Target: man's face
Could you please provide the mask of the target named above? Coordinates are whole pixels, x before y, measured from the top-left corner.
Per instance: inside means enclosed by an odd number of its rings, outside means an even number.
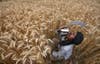
[[[76,34],[77,33],[70,32],[67,36],[68,40],[71,40],[75,38]]]

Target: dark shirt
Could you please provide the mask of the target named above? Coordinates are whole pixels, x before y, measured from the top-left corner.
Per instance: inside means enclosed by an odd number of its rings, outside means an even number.
[[[60,46],[64,46],[72,44],[78,45],[79,44],[83,41],[84,37],[82,33],[81,32],[77,32],[77,33],[74,39],[71,41],[68,40],[62,41],[58,44],[60,44]]]

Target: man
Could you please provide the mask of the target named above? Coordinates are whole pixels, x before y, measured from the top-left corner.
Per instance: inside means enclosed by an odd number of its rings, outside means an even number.
[[[78,45],[79,44],[83,41],[84,37],[82,33],[80,32],[75,32],[77,33],[71,32],[70,32],[69,28],[65,27],[62,27],[64,28],[59,28],[61,29],[57,30],[58,37],[59,35],[59,41],[60,39],[58,46],[58,50],[54,50],[52,51],[52,55],[55,59],[56,60],[61,60],[62,59],[67,60],[71,57],[73,50],[74,45]]]

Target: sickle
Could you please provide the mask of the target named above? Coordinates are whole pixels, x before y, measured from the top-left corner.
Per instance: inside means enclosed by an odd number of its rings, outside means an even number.
[[[85,23],[84,22],[79,20],[74,20],[76,21],[72,21],[68,24],[73,25],[81,25],[79,26],[83,27],[87,24]]]

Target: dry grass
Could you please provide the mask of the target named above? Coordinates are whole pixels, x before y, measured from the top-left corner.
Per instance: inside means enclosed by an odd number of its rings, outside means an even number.
[[[32,0],[13,0],[2,0],[2,2],[0,2],[0,63],[5,64],[48,64],[48,62],[51,62],[51,64],[52,64],[51,59],[47,58],[50,53],[53,47],[49,46],[53,44],[49,41],[54,37],[56,37],[54,31],[61,26],[68,24],[71,21],[75,20],[79,20],[83,21],[88,24],[83,28],[82,28],[74,26],[70,27],[75,29],[73,30],[72,28],[73,32],[74,30],[81,31],[84,33],[85,37],[84,42],[80,45],[75,48],[75,54],[74,52],[75,58],[74,60],[76,64],[100,64],[100,23],[100,5],[99,0],[98,1],[98,2],[94,0]]]

